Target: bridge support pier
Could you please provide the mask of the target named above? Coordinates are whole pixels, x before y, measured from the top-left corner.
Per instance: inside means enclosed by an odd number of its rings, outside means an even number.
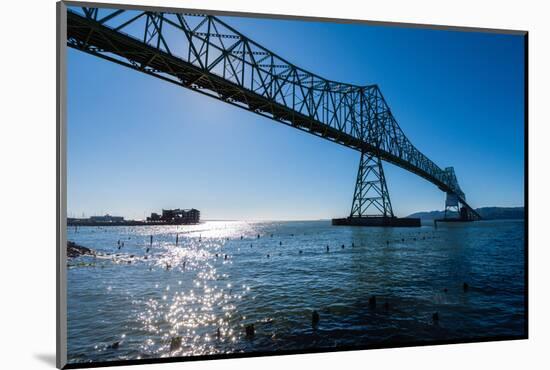
[[[356,182],[350,216],[346,218],[333,219],[331,224],[339,226],[341,225],[354,226],[400,226],[411,227],[420,226],[420,219],[412,218],[398,218],[394,216],[387,186],[380,157],[371,153],[362,152]]]
[[[381,161],[379,157],[369,153],[362,152],[358,170],[350,217],[394,217],[391,203],[388,191]]]
[[[461,203],[457,195],[453,193],[447,192],[446,196],[444,218],[442,219],[434,220],[437,222],[462,222],[475,221],[480,219],[479,215],[465,204]]]

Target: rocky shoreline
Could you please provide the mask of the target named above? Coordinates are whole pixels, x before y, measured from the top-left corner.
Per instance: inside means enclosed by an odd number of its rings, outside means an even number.
[[[67,257],[69,258],[73,258],[86,255],[89,256],[94,256],[96,255],[95,251],[94,251],[90,249],[79,245],[71,241],[67,241]]]

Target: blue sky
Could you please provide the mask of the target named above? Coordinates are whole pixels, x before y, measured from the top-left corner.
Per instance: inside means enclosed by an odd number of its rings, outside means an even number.
[[[69,48],[68,53],[68,215],[76,216],[110,213],[131,218],[143,218],[151,212],[166,208],[199,208],[206,219],[324,219],[349,215],[360,153],[161,80]],[[378,84],[400,125],[414,145],[441,167],[453,166],[471,206],[523,206],[524,118],[523,40],[522,36],[312,22],[223,17],[228,24],[293,63],[329,79],[358,84]],[[432,184],[404,170],[385,163],[385,172],[394,211],[400,217],[417,211],[443,209],[445,195]]]

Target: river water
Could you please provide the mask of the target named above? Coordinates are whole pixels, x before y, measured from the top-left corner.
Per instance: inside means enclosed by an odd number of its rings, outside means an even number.
[[[101,253],[98,257],[79,257],[68,261],[68,358],[70,363],[232,353],[319,349],[347,346],[376,347],[425,342],[523,336],[525,323],[524,296],[524,221],[487,221],[406,228],[332,227],[329,221],[269,222],[207,221],[197,226],[93,227],[68,228],[68,239]],[[317,311],[320,318],[318,325],[312,326],[312,311]],[[255,334],[247,337],[245,327],[254,323]],[[371,296],[376,296],[376,305],[368,304]],[[440,320],[432,320],[436,311]]]

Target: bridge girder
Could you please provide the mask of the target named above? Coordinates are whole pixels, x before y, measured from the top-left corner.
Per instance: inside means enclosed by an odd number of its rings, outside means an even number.
[[[364,153],[369,153],[423,177],[445,192],[455,194],[463,206],[479,218],[477,214],[468,204],[453,171],[443,170],[417,149],[403,133],[377,85],[360,86],[328,80],[294,65],[243,35],[218,18],[210,15],[101,8],[70,8],[67,15],[67,40],[71,47],[196,91]]]

